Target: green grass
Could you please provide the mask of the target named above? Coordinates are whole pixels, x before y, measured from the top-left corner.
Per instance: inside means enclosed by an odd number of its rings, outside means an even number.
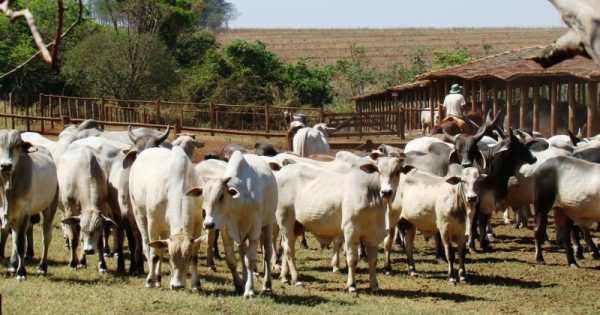
[[[571,270],[565,266],[566,259],[562,251],[554,251],[552,246],[546,246],[545,256],[548,266],[534,265],[532,230],[515,230],[507,226],[496,227],[497,238],[493,243],[495,252],[468,256],[467,267],[469,283],[452,286],[446,279],[446,264],[433,264],[433,242],[424,243],[422,236],[417,236],[416,266],[420,277],[410,279],[406,274],[405,253],[393,253],[395,274],[389,275],[379,272],[378,277],[383,292],[380,296],[368,294],[368,278],[365,262],[359,262],[358,284],[360,291],[358,297],[351,297],[345,289],[346,274],[331,274],[329,263],[331,255],[329,250],[319,250],[316,241],[309,236],[310,251],[298,248],[298,265],[304,287],[282,286],[280,280],[274,280],[274,294],[247,300],[234,294],[230,275],[223,261],[218,261],[217,272],[211,272],[205,265],[205,254],[201,254],[199,266],[203,289],[201,293],[192,293],[188,286],[187,290],[174,292],[168,289],[167,265],[163,264],[163,288],[145,289],[143,277],[115,276],[116,260],[108,259],[109,274],[105,275],[98,274],[96,256],[88,257],[88,268],[72,271],[67,266],[68,257],[58,224],[54,224],[54,239],[50,251],[49,276],[43,277],[34,274],[39,253],[39,228],[35,233],[36,259],[27,263],[29,275],[26,281],[20,282],[6,274],[7,257],[0,261],[0,286],[4,314],[95,314],[116,313],[120,314],[223,313],[245,314],[264,313],[349,313],[372,314],[392,313],[421,314],[467,313],[480,314],[533,313],[537,314],[596,313],[600,305],[596,286],[600,280],[599,263],[588,258],[580,262],[581,269]],[[379,254],[379,267],[383,267],[383,254]],[[260,279],[256,283],[258,290],[263,285]]]

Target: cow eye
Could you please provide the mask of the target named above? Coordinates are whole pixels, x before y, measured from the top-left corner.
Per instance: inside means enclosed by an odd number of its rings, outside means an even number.
[[[222,193],[219,198],[220,203],[222,201],[223,201],[224,196]]]

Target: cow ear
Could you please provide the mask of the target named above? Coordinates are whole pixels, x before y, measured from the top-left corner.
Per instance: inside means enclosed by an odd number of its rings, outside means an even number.
[[[377,172],[378,172],[378,170],[377,166],[371,163],[368,163],[361,165],[359,168],[363,171],[369,174],[371,174]]]
[[[228,190],[227,190],[230,196],[231,194],[232,198],[236,199],[240,197],[240,193],[236,188],[232,187],[228,187]]]
[[[196,140],[193,142],[196,148],[201,148],[205,147],[205,144],[199,141]]]
[[[451,176],[447,178],[446,177],[446,182],[452,185],[456,185],[461,182],[461,178],[458,176]]]
[[[168,241],[166,240],[157,240],[155,241],[151,241],[153,242],[148,243],[148,247],[149,246],[156,249],[164,249],[168,247]]]
[[[453,149],[450,153],[449,157],[448,158],[448,164],[457,164],[459,163],[457,151]]]
[[[492,155],[495,157],[503,153],[503,152],[507,152],[509,149],[509,143],[506,143],[506,144],[501,147],[503,148],[501,148]],[[510,141],[512,141],[511,139]]]
[[[415,167],[411,165],[407,164],[408,165],[403,165],[401,169],[401,173],[406,174],[410,172],[411,170],[415,169]]]
[[[24,152],[31,153],[36,152],[38,149],[35,147],[29,142],[23,141],[22,144],[22,148]]]
[[[282,161],[282,165],[284,166],[292,164],[294,164],[297,162],[294,160],[290,159],[286,159]]]
[[[376,160],[381,156],[383,155],[382,151],[378,150],[373,150],[369,155],[372,160]]]
[[[74,225],[79,224],[80,220],[80,217],[78,216],[74,216],[66,218],[61,221],[63,224]]]
[[[270,168],[274,171],[278,171],[282,168],[281,167],[278,163],[274,162],[269,162],[269,164]]]
[[[124,169],[126,169],[132,166],[132,165],[135,161],[137,157],[137,151],[129,151],[126,155],[124,159],[122,164]]]
[[[195,187],[190,189],[184,194],[187,196],[193,197],[197,197],[201,196],[203,192],[203,188],[199,187]]]
[[[488,176],[487,174],[480,174],[479,177],[480,181],[481,181],[485,180]]]

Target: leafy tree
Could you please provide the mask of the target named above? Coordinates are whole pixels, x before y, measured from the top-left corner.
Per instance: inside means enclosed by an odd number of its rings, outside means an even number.
[[[123,33],[117,33],[109,31],[91,35],[67,53],[67,61],[63,67],[63,74],[69,85],[82,94],[107,96],[123,99],[155,99],[168,96],[169,88],[178,81],[175,72],[175,62],[164,44],[154,35],[146,34],[129,36]]]
[[[177,39],[176,50],[176,57],[180,65],[184,67],[201,64],[204,61],[205,57],[209,50],[214,49],[218,47],[216,39],[213,33],[205,30],[202,30],[191,33],[181,33]]]
[[[434,56],[434,61],[433,70],[437,70],[449,67],[466,63],[475,60],[475,59],[468,51],[465,47],[458,47],[451,50],[437,50],[433,52]]]
[[[350,48],[350,58],[337,61],[336,68],[338,72],[349,85],[353,95],[361,95],[365,93],[367,86],[376,83],[377,71],[370,66],[370,61],[366,53],[365,49],[353,44]]]
[[[192,11],[194,14],[196,24],[198,27],[212,29],[228,28],[229,22],[237,17],[238,13],[233,4],[223,0],[195,0],[192,5]]]
[[[411,62],[412,66],[409,75],[408,81],[415,81],[417,76],[424,73],[428,71],[428,66],[425,57],[426,50],[421,48],[415,52],[411,58]]]
[[[334,74],[333,68],[329,66],[319,67],[309,67],[304,61],[299,61],[298,63],[285,65],[284,76],[283,76],[290,93],[296,98],[298,103],[304,105],[320,106],[320,105],[332,103],[332,87],[330,82]]]
[[[482,45],[482,47],[484,51],[486,56],[488,55],[490,51],[493,47],[493,45],[491,43],[487,42],[483,42]]]

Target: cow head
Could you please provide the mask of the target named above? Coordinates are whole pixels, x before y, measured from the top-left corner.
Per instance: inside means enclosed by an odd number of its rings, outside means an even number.
[[[164,132],[158,136],[137,136],[131,131],[131,126],[129,125],[127,130],[129,139],[133,142],[132,148],[127,152],[125,157],[123,161],[123,167],[127,168],[131,166],[137,157],[137,155],[146,149],[150,148],[157,147],[168,138],[170,127],[169,125]]]
[[[186,233],[178,233],[180,234],[171,235],[167,240],[158,240],[150,242],[148,246],[158,249],[168,249],[170,266],[171,271],[170,286],[171,290],[180,289],[184,289],[186,285],[187,274],[191,264],[196,264],[198,259],[197,255],[202,237],[195,238],[191,237]]]
[[[390,200],[393,199],[399,182],[400,173],[405,173],[411,170],[414,167],[407,165],[403,165],[401,159],[394,157],[381,157],[377,159],[376,163],[367,163],[360,166],[359,169],[368,174],[378,173],[380,191],[379,192],[380,197]]]
[[[502,147],[494,153],[494,158],[503,156],[511,161],[512,166],[510,170],[511,174],[515,172],[524,164],[534,164],[537,160],[528,148],[536,142],[530,142],[530,146],[524,143],[516,136],[511,128],[509,131],[509,138],[504,140],[500,144]]]
[[[188,196],[197,197],[203,194],[203,209],[205,213],[204,223],[204,227],[208,229],[221,228],[222,218],[226,215],[228,210],[232,208],[232,203],[242,195],[236,188],[229,185],[231,177],[227,177],[225,178],[210,178],[204,180],[204,185],[202,188],[198,187],[190,189],[186,194]]]
[[[326,139],[333,133],[336,131],[336,128],[331,127],[327,127],[327,124],[323,123],[318,123],[312,128],[319,131],[324,135]]]
[[[486,174],[481,174],[478,168],[473,167],[462,168],[460,176],[450,176],[446,178],[446,182],[452,185],[457,185],[457,200],[463,200],[466,207],[465,219],[466,233],[468,234],[470,229],[471,223],[475,214],[476,205],[478,201],[481,183],[487,176]]]
[[[196,148],[202,148],[206,145],[205,144],[195,139],[195,135],[191,134],[178,134],[178,138],[173,142],[173,146],[180,146],[189,158],[192,159],[194,150]]]
[[[75,225],[79,224],[81,229],[82,247],[85,254],[88,255],[94,254],[98,249],[98,245],[101,240],[104,225],[108,224],[117,225],[113,220],[103,214],[98,210],[93,210],[84,210],[80,216],[73,216],[63,219],[62,223],[71,225]]]
[[[484,137],[485,130],[481,130],[475,136],[458,134],[460,135],[451,136],[444,131],[444,141],[454,143],[454,150],[450,154],[449,159],[450,163],[455,163],[459,164],[463,167],[472,167],[476,161],[483,168],[485,168],[485,164],[480,164],[485,160],[477,145],[477,143]]]
[[[0,170],[2,190],[2,204],[3,206],[1,224],[2,228],[6,228],[9,222],[8,217],[10,209],[10,194],[13,188],[13,176],[15,169],[17,169],[20,161],[24,156],[31,152],[35,152],[36,150],[30,143],[22,140],[20,132],[17,130],[0,130]],[[19,176],[26,176],[26,174],[19,174]]]
[[[256,142],[255,147],[254,154],[261,156],[268,156],[272,157],[277,155],[278,153],[275,149],[272,144],[264,142]]]

